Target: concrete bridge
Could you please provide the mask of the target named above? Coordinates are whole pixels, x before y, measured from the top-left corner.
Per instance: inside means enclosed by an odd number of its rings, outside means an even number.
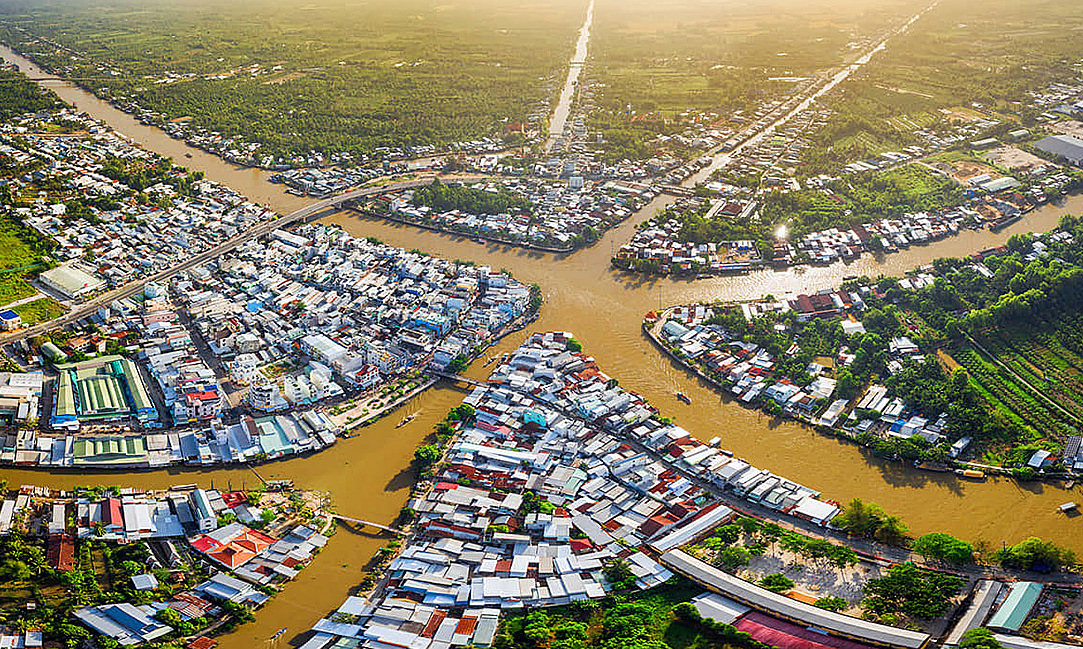
[[[464,385],[470,387],[484,387],[489,385],[488,383],[460,375],[444,372],[430,371],[431,375],[459,385]]]
[[[689,188],[677,185],[661,184],[663,185],[657,185],[658,189],[663,193],[679,197],[691,197],[695,192]]]
[[[398,535],[407,535],[406,531],[396,528],[365,520],[337,514],[331,514],[331,518],[367,527],[372,527],[387,532]]]
[[[393,183],[350,191],[314,203],[285,216],[256,224],[244,232],[214,247],[199,253],[185,261],[154,274],[99,295],[85,302],[77,304],[66,314],[56,319],[0,336],[0,344],[8,344],[18,340],[32,337],[77,321],[94,313],[99,307],[140,292],[148,282],[163,283],[179,273],[201,265],[236,249],[247,242],[268,234],[276,229],[283,229],[298,221],[315,220],[341,208],[345,203],[387,192],[409,189],[431,184],[437,177]],[[450,177],[445,180],[469,182],[493,177],[469,175]]]

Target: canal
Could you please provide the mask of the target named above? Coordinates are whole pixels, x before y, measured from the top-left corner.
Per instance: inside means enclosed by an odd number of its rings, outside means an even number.
[[[725,447],[755,464],[823,492],[824,497],[843,501],[860,496],[902,516],[915,533],[939,530],[995,546],[1031,535],[1043,536],[1083,553],[1078,521],[1055,513],[1058,503],[1081,499],[1055,487],[996,479],[975,484],[878,460],[857,447],[737,405],[690,376],[656,351],[639,331],[643,314],[662,305],[703,300],[748,299],[771,293],[780,296],[834,287],[847,275],[898,274],[945,256],[963,255],[1001,243],[1015,232],[1049,230],[1063,213],[1083,213],[1083,197],[1074,197],[1057,206],[1045,206],[1001,232],[976,231],[881,258],[865,256],[850,263],[686,281],[617,274],[608,263],[614,250],[629,239],[637,223],[673,200],[661,196],[632,219],[608,232],[596,246],[571,255],[558,256],[493,245],[365,218],[348,211],[327,218],[356,235],[373,236],[391,244],[506,269],[522,280],[540,284],[548,300],[532,330],[569,330],[623,387],[638,392],[702,440],[720,435]],[[359,430],[359,434],[315,455],[263,465],[259,470],[268,479],[293,479],[299,487],[327,492],[343,515],[390,522],[405,502],[411,480],[409,466],[413,451],[447,410],[462,400],[463,392],[439,387],[415,398],[405,409],[422,413],[409,424],[395,429],[396,415]],[[284,625],[294,637],[336,606],[361,579],[366,562],[385,539],[341,529],[320,556],[257,616],[257,621],[222,639],[224,649],[238,649],[262,643]],[[306,204],[307,200],[285,194],[279,186],[266,182],[267,172],[237,167],[167,136],[81,90],[61,82],[44,82],[61,97],[152,150],[198,170],[285,214]],[[249,470],[237,469],[206,471],[177,469],[157,472],[54,474],[37,471],[2,469],[0,475],[13,485],[34,484],[65,488],[85,483],[154,488],[193,482],[218,488],[252,486],[258,481]],[[45,74],[5,48],[0,53],[36,77]],[[494,353],[515,348],[527,334],[523,332],[503,340]],[[490,370],[475,362],[468,374],[481,379]],[[691,397],[692,405],[680,404],[673,395],[678,389]]]

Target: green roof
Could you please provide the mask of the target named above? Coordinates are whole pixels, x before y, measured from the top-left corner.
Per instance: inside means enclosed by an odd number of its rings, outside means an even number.
[[[114,465],[138,463],[146,459],[146,450],[144,438],[137,436],[120,437],[110,436],[111,437],[77,438],[73,444],[73,464],[82,466],[91,465]]]
[[[1022,625],[1031,610],[1039,599],[1043,588],[1041,584],[1034,582],[1018,582],[1013,585],[1004,601],[990,620],[987,626],[994,629],[1001,630],[1017,631]]]
[[[54,398],[56,402],[55,413],[58,416],[74,416],[77,414],[75,397],[72,385],[72,379],[70,373],[66,371],[61,371],[58,379],[56,393]]]
[[[97,415],[108,415],[126,411],[127,404],[119,378],[110,374],[94,374],[87,376],[79,376],[77,383],[80,411],[83,416],[93,417]]]
[[[129,359],[124,359],[120,362],[124,369],[124,373],[128,383],[133,404],[135,410],[139,410],[154,407],[137,367]]]
[[[117,356],[106,356],[77,363],[69,363],[56,366],[60,373],[57,390],[57,416],[68,416],[77,414],[80,418],[94,418],[111,417],[121,414],[150,410],[154,407],[138,369],[130,360]]]

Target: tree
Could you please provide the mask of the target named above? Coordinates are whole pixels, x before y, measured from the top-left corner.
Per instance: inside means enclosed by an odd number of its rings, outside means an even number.
[[[67,623],[58,625],[57,631],[63,640],[65,646],[69,649],[75,649],[83,645],[85,640],[90,639],[90,634],[88,630],[81,626]]]
[[[840,597],[832,595],[828,595],[817,599],[813,604],[815,606],[829,611],[840,612],[846,609],[848,605],[847,601]]]
[[[742,529],[739,525],[733,524],[732,524],[722,526],[715,530],[714,535],[720,539],[724,544],[729,545],[734,543],[741,537]]]
[[[414,463],[422,470],[426,470],[432,467],[440,458],[442,454],[441,449],[437,446],[433,444],[427,444],[416,448],[414,454]]]
[[[715,561],[716,565],[731,570],[749,564],[751,559],[751,554],[746,548],[739,546],[730,546],[722,549],[719,553]]]
[[[568,340],[566,344],[566,350],[573,352],[582,352],[582,347],[581,343],[574,338]]]
[[[879,527],[875,533],[875,537],[882,542],[892,544],[899,544],[906,538],[906,534],[908,527],[898,516],[892,515],[885,515],[882,519]]]
[[[795,585],[793,580],[780,573],[767,574],[759,580],[759,585],[764,588],[776,592],[784,592],[792,589]]]
[[[467,356],[463,354],[459,354],[448,364],[447,369],[448,372],[454,374],[458,374],[466,370],[469,366],[469,360]]]
[[[900,543],[904,538],[908,528],[898,516],[886,514],[882,508],[874,503],[865,504],[860,498],[855,498],[831,521],[834,526],[850,534],[867,537],[873,537],[885,543]]]
[[[629,590],[635,586],[636,578],[631,569],[629,562],[622,558],[616,558],[611,561],[605,566],[604,573],[607,580],[618,590]]]
[[[866,611],[877,616],[899,614],[904,614],[913,618],[930,619],[943,615],[949,606],[951,598],[959,591],[963,582],[957,577],[943,573],[921,570],[911,563],[893,565],[884,577],[868,581],[863,589],[867,596],[861,605]]]
[[[836,374],[836,390],[838,398],[850,399],[856,396],[861,387],[861,383],[853,375],[850,370],[846,368],[842,368]]]
[[[995,637],[993,632],[987,628],[983,627],[976,627],[965,632],[962,637],[960,644],[961,649],[1002,649],[1002,645]]]
[[[935,558],[960,563],[968,563],[973,561],[974,549],[971,544],[944,533],[934,532],[922,536],[915,540],[912,547],[913,551],[926,558]]]
[[[1021,570],[1033,570],[1039,572],[1050,572],[1066,565],[1074,564],[1076,560],[1075,554],[1071,550],[1060,547],[1049,541],[1044,541],[1036,537],[1031,537],[1015,545],[1002,548],[993,554],[993,560],[1005,567]]]
[[[175,628],[183,621],[183,618],[179,612],[171,608],[167,607],[158,611],[154,616],[157,621]]]

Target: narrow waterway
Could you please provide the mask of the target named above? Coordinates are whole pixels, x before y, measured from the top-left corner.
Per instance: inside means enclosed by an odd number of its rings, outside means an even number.
[[[567,77],[550,121],[549,132],[549,141],[547,145],[547,150],[552,148],[553,141],[561,136],[570,113],[577,88],[578,80],[586,62],[592,22],[594,5],[593,0],[591,0],[588,6],[585,20],[580,30],[574,53],[570,62]]]
[[[639,330],[642,314],[663,305],[704,300],[753,298],[769,293],[781,296],[836,286],[845,275],[898,274],[939,257],[963,255],[1001,243],[1013,233],[1051,229],[1063,213],[1083,213],[1083,197],[1073,197],[1061,205],[1043,207],[1000,233],[972,232],[881,258],[866,256],[851,263],[691,281],[639,277],[615,272],[608,266],[613,250],[630,238],[636,224],[672,200],[660,197],[636,217],[607,233],[596,246],[572,255],[555,256],[469,240],[363,218],[350,211],[327,218],[358,235],[375,236],[391,244],[508,269],[520,279],[540,284],[548,298],[540,319],[530,330],[569,329],[624,387],[638,392],[703,440],[720,435],[724,446],[760,466],[822,491],[825,497],[844,501],[856,496],[877,502],[903,517],[917,534],[937,529],[997,546],[1036,534],[1083,552],[1081,521],[1056,514],[1057,504],[1082,497],[1042,484],[1023,485],[1000,479],[975,484],[878,460],[856,447],[732,403],[685,373],[656,351]],[[269,479],[292,478],[300,487],[329,492],[341,513],[379,521],[391,521],[406,500],[411,479],[409,464],[412,452],[443,414],[464,396],[453,389],[435,389],[415,398],[404,410],[422,413],[406,427],[395,428],[398,417],[392,416],[316,455],[263,465],[259,472]],[[384,540],[342,529],[322,554],[257,616],[256,622],[223,639],[224,649],[250,647],[263,642],[284,625],[292,638],[339,604],[363,574],[362,568]],[[48,83],[61,97],[158,153],[182,162],[284,213],[307,203],[266,182],[264,172],[238,168],[171,138],[75,87]],[[177,469],[157,472],[54,474],[37,471],[0,469],[0,476],[13,485],[36,484],[64,488],[82,484],[110,484],[151,488],[191,482],[218,487],[253,485],[256,479],[249,470],[239,469],[207,471]],[[43,74],[5,48],[0,53],[37,77]],[[508,338],[489,354],[512,349],[526,336],[522,333]],[[480,379],[491,370],[476,362],[469,374]],[[678,402],[673,395],[679,389],[693,398],[690,406]]]

